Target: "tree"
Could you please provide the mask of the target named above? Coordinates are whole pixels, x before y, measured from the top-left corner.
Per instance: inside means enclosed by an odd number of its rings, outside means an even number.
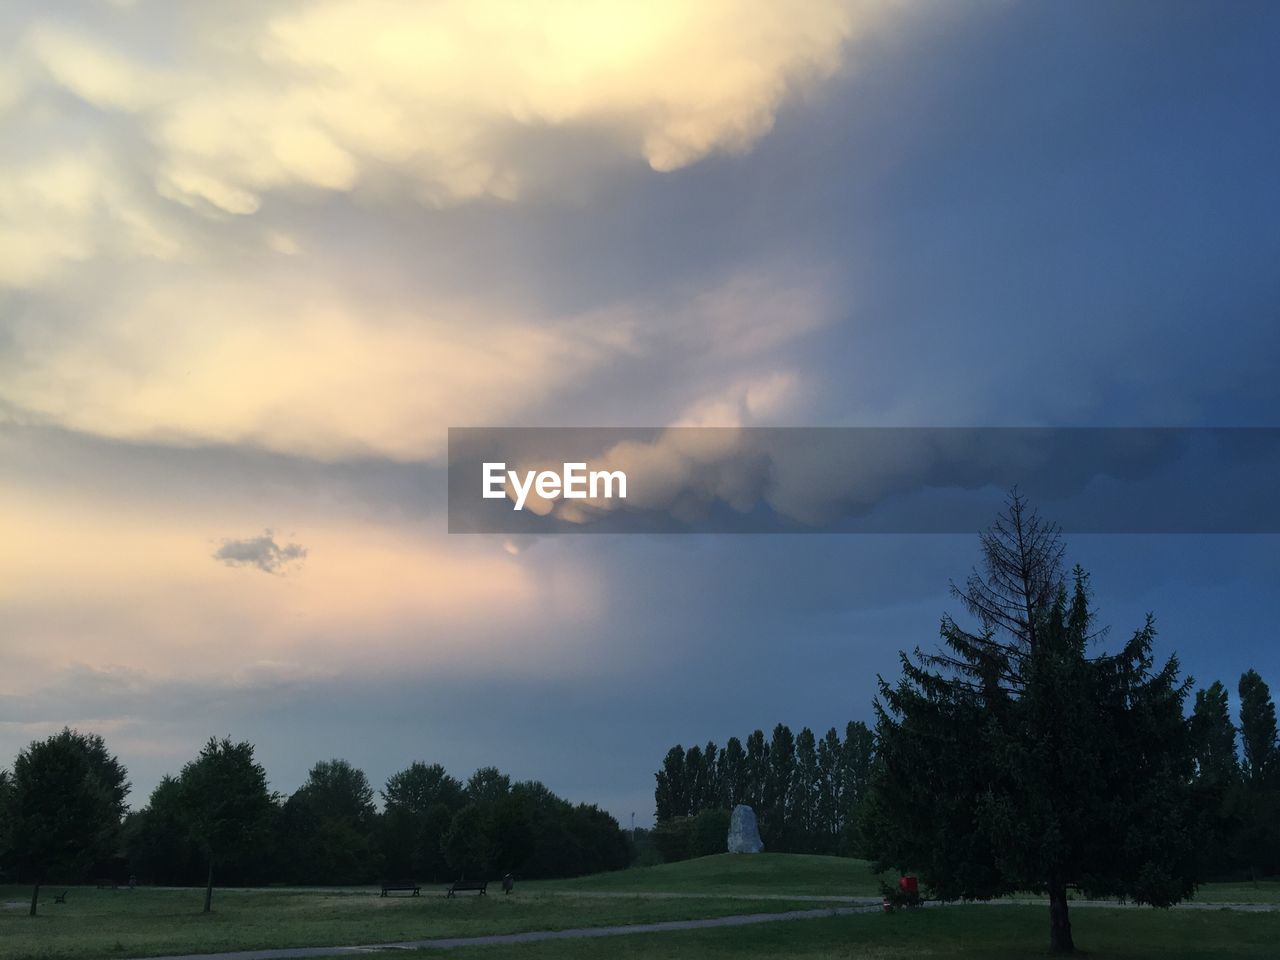
[[[443,851],[449,866],[463,878],[474,876],[489,869],[495,852],[495,843],[491,831],[491,825],[478,805],[470,802],[455,814],[443,839]]]
[[[440,765],[415,762],[407,768],[391,776],[382,791],[385,807],[383,823],[383,856],[387,869],[397,877],[411,877],[434,881],[443,879],[448,871],[441,844],[455,812],[466,804],[466,788]]]
[[[769,748],[762,730],[758,729],[749,734],[746,744],[746,754],[744,783],[745,803],[752,806],[758,815],[762,812],[765,800],[765,783],[768,773],[768,762]]]
[[[5,769],[0,769],[0,865],[9,851],[12,840],[12,830],[14,813],[13,806],[13,793],[12,778],[10,772]]]
[[[815,736],[810,728],[804,727],[797,736],[795,743],[795,769],[789,805],[788,820],[803,850],[813,852],[818,826],[817,814],[820,790],[816,743]]]
[[[656,780],[655,795],[656,818],[659,822],[678,817],[687,816],[690,812],[690,800],[687,782],[687,772],[684,749],[679,744],[669,750],[664,758],[662,767],[655,776]]]
[[[13,851],[19,867],[34,880],[29,915],[36,917],[40,884],[51,873],[79,874],[97,860],[112,854],[129,786],[123,766],[107,750],[100,736],[65,729],[43,741],[35,741],[19,753],[15,761],[9,798]]]
[[[832,726],[817,743],[816,759],[818,782],[818,790],[816,814],[821,852],[831,853],[835,849],[844,819],[843,814],[844,798],[841,742],[836,730]]]
[[[254,759],[254,746],[247,742],[234,743],[228,738],[210,738],[196,759],[185,765],[180,775],[182,816],[191,837],[199,845],[207,864],[207,873],[204,912],[210,913],[215,867],[245,853],[264,838],[269,816],[274,811],[275,801],[268,789],[265,771]]]
[[[1256,670],[1251,669],[1241,676],[1239,684],[1240,708],[1240,729],[1243,748],[1242,770],[1245,778],[1252,786],[1268,785],[1280,771],[1278,760],[1276,709],[1268,686]]]
[[[398,808],[414,814],[422,815],[435,804],[443,804],[454,811],[465,804],[464,788],[460,781],[449,775],[441,765],[415,762],[404,770],[392,775],[381,792],[387,810]]]
[[[1190,681],[1181,679],[1176,657],[1156,669],[1151,652],[1155,634],[1151,619],[1115,654],[1090,657],[1086,651],[1096,639],[1086,574],[1076,567],[1069,588],[1062,571],[1063,544],[1056,526],[1042,522],[1015,491],[995,525],[981,539],[983,563],[954,594],[977,622],[972,631],[944,616],[938,653],[901,654],[902,678],[892,686],[882,679],[876,704],[878,745],[866,825],[879,867],[912,868],[940,898],[988,898],[1021,889],[1048,893],[1051,951],[1073,951],[1067,889],[1167,906],[1193,891],[1198,843],[1189,793],[1193,762],[1188,726],[1182,712]]]
[[[148,881],[170,885],[187,885],[197,882],[202,872],[202,859],[198,846],[192,841],[184,818],[182,785],[175,777],[165,775],[153,790],[146,807],[129,816],[124,826],[124,846],[133,872]]]
[[[703,748],[702,766],[703,770],[697,804],[698,811],[707,810],[722,810],[725,806],[725,800],[719,749],[713,741],[708,741]]]
[[[521,794],[508,794],[497,803],[492,815],[492,834],[494,842],[494,863],[498,870],[504,873],[518,871],[534,853],[535,841],[531,802],[528,796]]]
[[[707,792],[707,766],[704,753],[700,746],[695,744],[687,750],[685,757],[685,783],[688,791],[689,805],[689,815],[695,815],[703,809],[704,799]]]
[[[736,737],[730,737],[721,755],[720,768],[721,789],[727,805],[731,808],[745,801],[745,768],[746,756],[741,741]]]
[[[845,737],[841,747],[840,773],[842,782],[841,797],[841,852],[847,855],[862,855],[864,846],[861,829],[862,813],[867,797],[875,759],[875,736],[869,727],[861,721],[851,721],[846,726]]]
[[[511,787],[510,777],[502,773],[494,766],[478,768],[469,779],[466,788],[466,796],[471,802],[484,806],[495,805],[509,794]]]
[[[1198,781],[1216,786],[1225,786],[1235,781],[1239,773],[1234,727],[1231,722],[1226,689],[1221,682],[1216,681],[1209,687],[1196,692],[1190,726]]]
[[[374,832],[376,816],[372,789],[365,774],[343,759],[315,763],[307,780],[286,802],[280,820],[279,831],[285,852],[284,863],[298,883],[369,883],[377,877],[380,857],[375,849]]]
[[[768,751],[761,817],[765,844],[777,847],[784,843],[788,833],[787,818],[796,762],[795,739],[789,727],[780,723],[774,728]]]
[[[1239,679],[1240,731],[1243,748],[1242,781],[1227,797],[1227,819],[1236,826],[1233,846],[1236,863],[1245,866],[1253,879],[1280,868],[1280,749],[1277,745],[1276,709],[1267,684],[1255,670],[1250,669]]]

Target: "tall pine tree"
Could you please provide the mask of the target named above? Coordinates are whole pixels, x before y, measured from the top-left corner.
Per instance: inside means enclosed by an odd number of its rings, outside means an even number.
[[[1063,545],[1057,527],[1041,521],[1016,492],[992,529],[982,536],[982,567],[953,592],[977,623],[971,630],[945,616],[940,651],[901,656],[903,676],[895,686],[881,680],[877,708],[878,752],[866,825],[880,866],[915,870],[941,899],[988,898],[1020,890],[1044,892],[1050,900],[1050,948],[1057,953],[1074,950],[1066,895],[1072,887],[1097,896],[1118,896],[1164,906],[1193,891],[1197,842],[1189,795],[1192,766],[1191,744],[1182,708],[1189,687],[1174,657],[1157,669],[1152,658],[1154,628],[1150,619],[1115,655],[1088,655],[1095,634],[1086,575],[1077,567],[1069,586],[1062,572]]]

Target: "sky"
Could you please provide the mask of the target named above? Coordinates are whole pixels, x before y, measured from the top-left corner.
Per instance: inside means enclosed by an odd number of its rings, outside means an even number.
[[[1280,124],[1280,8],[1263,2],[1191,3],[631,2],[320,0],[73,2],[16,0],[0,9],[0,763],[64,724],[101,733],[130,770],[135,807],[211,735],[251,739],[276,791],[296,790],[312,763],[339,755],[362,767],[376,786],[415,759],[442,763],[459,777],[488,764],[644,825],[653,817],[653,775],[666,749],[788,724],[820,731],[870,716],[877,674],[895,675],[898,650],[934,644],[949,588],[977,560],[977,535],[500,537],[446,533],[447,428],[527,426],[1280,426]],[[1068,556],[1091,570],[1101,619],[1122,637],[1155,612],[1159,646],[1204,685],[1254,667],[1279,686],[1280,543],[1275,535],[1072,536]]]

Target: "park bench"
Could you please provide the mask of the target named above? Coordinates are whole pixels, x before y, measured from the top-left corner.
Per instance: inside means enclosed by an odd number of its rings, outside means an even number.
[[[381,897],[387,897],[392,892],[407,892],[411,896],[416,897],[420,895],[420,886],[412,881],[401,881],[397,882],[384,882],[381,886]]]
[[[55,904],[65,904],[68,890],[64,890],[61,894],[55,896],[54,901]]]
[[[460,879],[451,885],[446,894],[446,898],[454,897],[457,892],[472,891],[478,891],[479,895],[483,896],[487,895],[487,881],[483,880],[466,880]]]

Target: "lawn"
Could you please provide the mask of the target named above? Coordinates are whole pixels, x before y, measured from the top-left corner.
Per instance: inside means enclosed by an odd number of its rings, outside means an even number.
[[[537,888],[547,890],[652,893],[656,892],[731,895],[755,894],[848,897],[878,896],[880,892],[880,880],[867,861],[823,856],[764,853],[750,856],[724,854],[671,864],[640,868],[567,880],[547,881],[536,884]]]
[[[1194,900],[1207,903],[1280,903],[1280,881],[1272,880],[1264,880],[1255,883],[1247,882],[1228,882],[1204,884],[1197,890]]]
[[[540,893],[521,888],[509,898],[499,894],[482,898],[466,895],[447,901],[436,888],[427,888],[421,898],[379,898],[377,892],[293,891],[215,891],[213,915],[201,914],[203,890],[138,889],[134,891],[71,888],[65,905],[52,903],[63,887],[44,887],[38,918],[27,917],[30,887],[0,887],[0,959],[14,960],[82,960],[252,948],[373,943],[432,937],[448,937],[695,918],[812,907],[812,903],[715,899],[594,898],[572,894]]]
[[[449,950],[449,960],[537,960],[670,960],[689,957],[699,960],[761,960],[784,957],[790,960],[918,960],[1028,960],[1046,957],[1048,918],[1042,907],[971,905],[882,914],[779,922],[753,926]],[[1072,922],[1077,948],[1090,960],[1274,960],[1280,940],[1280,915],[1216,911],[1167,911],[1093,908],[1074,911]],[[439,951],[413,951],[410,956],[440,956]]]
[[[62,887],[45,887],[38,919],[26,917],[29,887],[0,887],[0,960],[79,960],[271,947],[360,944],[676,920],[811,908],[817,904],[796,897],[876,897],[880,883],[865,861],[814,856],[764,854],[753,856],[720,856],[568,880],[518,883],[515,895],[447,900],[432,886],[419,898],[378,898],[376,890],[216,890],[212,916],[200,913],[203,891],[141,888],[133,892],[72,888],[65,906],[52,903]],[[951,906],[896,914],[789,922],[716,930],[485,948],[485,957],[617,956],[624,943],[627,956],[754,956],[778,953],[806,957],[1038,957],[1047,935],[1047,907],[1039,905]],[[1202,910],[1115,910],[1080,906],[1072,912],[1078,943],[1095,957],[1274,957],[1280,938],[1280,914],[1249,914]],[[1280,883],[1206,885],[1196,898],[1203,902],[1279,902]]]
[[[763,853],[751,856],[717,855],[682,862],[565,880],[545,881],[525,885],[539,890],[650,893],[713,894],[726,896],[775,895],[849,897],[879,896],[881,877],[873,872],[869,861],[825,856]],[[1201,886],[1193,899],[1207,903],[1280,903],[1280,881],[1269,880],[1256,883],[1210,883]]]

